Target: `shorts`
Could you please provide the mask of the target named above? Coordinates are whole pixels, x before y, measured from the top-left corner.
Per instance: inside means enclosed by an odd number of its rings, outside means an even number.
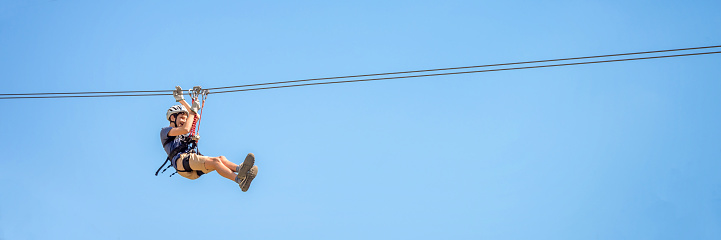
[[[178,169],[178,174],[184,177],[192,180],[196,179],[200,177],[196,171],[200,171],[206,174],[215,170],[210,170],[205,168],[205,162],[207,158],[203,158],[199,155],[194,153],[183,153],[179,155],[176,161],[177,171]],[[188,158],[189,165],[192,171],[188,172],[180,172],[185,170],[182,162],[184,158]]]

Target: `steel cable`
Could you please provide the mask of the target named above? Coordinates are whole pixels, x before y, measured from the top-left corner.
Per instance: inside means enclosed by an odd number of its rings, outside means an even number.
[[[444,73],[402,76],[379,78],[362,79],[287,85],[256,88],[252,88],[229,90],[214,92],[209,93],[214,94],[284,88],[306,86],[331,84],[385,80],[439,76],[501,71],[528,69],[589,64],[615,62],[676,57],[712,54],[721,53],[721,51],[715,51],[713,52],[708,52],[668,55],[634,58],[606,60],[601,61],[581,62],[560,64],[542,65],[510,68],[492,69]],[[520,62],[495,64],[461,67],[432,69],[398,72],[359,75],[310,79],[274,82],[243,85],[212,88],[207,89],[212,90],[249,87],[282,84],[326,80],[388,75],[453,70],[526,64],[586,59],[644,54],[678,51],[682,51],[715,48],[721,47],[721,45],[712,46],[651,51],[579,57]],[[0,94],[0,100],[4,99],[59,98],[81,98],[104,97],[158,96],[167,95],[172,95],[172,90],[155,90],[153,91],[117,91],[95,92],[72,92],[38,93]]]

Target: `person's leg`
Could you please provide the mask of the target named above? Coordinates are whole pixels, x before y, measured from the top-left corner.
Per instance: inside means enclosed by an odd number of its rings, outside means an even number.
[[[216,171],[222,176],[233,181],[237,181],[236,180],[237,175],[232,172],[223,162],[220,157],[216,157],[199,156],[202,160],[202,158],[205,158],[203,162],[206,169],[211,171],[215,170]]]
[[[188,158],[190,157],[188,153],[182,153],[176,160],[176,165],[179,171],[176,173],[179,175],[189,179],[192,180],[199,178],[199,175],[194,171],[188,172],[182,171],[186,169],[184,169],[183,160]]]
[[[220,159],[224,165],[232,171],[235,172],[237,170],[238,166],[238,165],[230,161],[225,157],[223,156],[219,156]]]

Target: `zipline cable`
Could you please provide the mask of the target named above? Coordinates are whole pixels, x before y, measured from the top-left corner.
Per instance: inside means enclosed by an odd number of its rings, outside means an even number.
[[[144,91],[117,91],[95,92],[68,92],[46,93],[30,93],[8,94],[0,94],[0,96],[16,96],[37,95],[73,95],[88,94],[111,94],[134,93],[152,93],[171,92],[171,95],[173,90],[146,90]],[[155,94],[158,95],[168,95],[166,94]],[[118,96],[126,96],[124,95],[115,95]]]
[[[703,49],[716,48],[721,47],[721,45],[713,45],[715,46],[710,46],[686,48],[662,50],[637,52],[616,54],[601,55],[582,57],[555,59],[507,63],[483,65],[461,67],[433,69],[409,71],[371,74],[334,77],[319,78],[287,81],[264,83],[243,85],[212,88],[208,88],[208,90],[235,88],[268,85],[312,81],[362,77],[387,75],[437,71],[453,70],[473,68],[489,67],[509,65],[525,64],[558,61],[563,61],[596,58],[633,55],[668,52],[679,51],[683,51]],[[110,97],[129,96],[127,95],[116,95],[123,93],[163,93],[172,92],[172,90],[153,90],[151,91],[128,91],[94,92],[67,92],[45,93],[31,93],[9,94],[0,94],[0,96],[21,96],[44,95],[54,95],[107,94],[116,94],[114,95],[106,95]],[[157,96],[151,94],[150,95],[142,94],[140,96]],[[166,94],[157,94],[161,96]]]
[[[721,51],[709,52],[669,55],[635,58],[573,63],[520,67],[512,68],[496,69],[432,74],[377,78],[340,81],[312,83],[245,89],[241,89],[212,92],[209,94],[248,91],[294,87],[329,84],[358,82],[410,78],[463,74],[526,69],[563,66],[613,62],[652,59],[711,54],[721,53]],[[360,77],[425,72],[462,69],[486,67],[525,64],[558,61],[563,61],[583,59],[644,54],[677,51],[704,49],[721,47],[721,45],[713,46],[664,50],[629,53],[603,55],[583,57],[556,59],[521,62],[496,64],[450,68],[446,68],[422,70],[399,72],[372,74],[336,77],[309,79],[244,85],[214,88],[207,88],[211,90],[246,87],[290,83]],[[172,90],[156,90],[154,91],[129,91],[85,92],[40,93],[0,94],[0,99],[54,98],[122,97],[141,96],[155,96],[168,95],[172,94]],[[60,96],[46,96],[48,95],[62,95]],[[129,93],[139,93],[137,94],[127,94]],[[89,94],[98,94],[96,95],[87,95]]]
[[[373,76],[402,74],[426,72],[454,70],[476,68],[492,67],[512,65],[527,64],[549,62],[564,61],[610,57],[621,56],[647,54],[667,52],[695,50],[702,49],[717,48],[721,47],[721,45],[711,46],[662,50],[626,53],[602,55],[569,58],[553,59],[530,61],[495,64],[481,65],[460,67],[419,70],[409,71],[393,72],[373,74],[356,75],[335,77],[317,78],[298,80],[275,82],[253,84],[233,86],[224,87],[208,88],[209,90],[213,90],[233,88],[238,88],[259,86],[292,83],[312,81],[328,80],[348,78],[368,77]]]
[[[5,99],[34,99],[57,98],[82,98],[105,97],[126,97],[149,96],[163,96],[172,95],[172,93],[168,93],[170,94],[123,94],[101,95],[80,95],[72,96],[74,95],[52,96],[28,96],[6,97],[0,97],[0,100]]]
[[[580,57],[542,60],[519,62],[482,65],[461,67],[420,70],[371,74],[332,77],[298,80],[275,82],[253,84],[233,86],[224,87],[208,88],[210,90],[247,87],[279,84],[312,81],[362,77],[388,75],[414,73],[436,71],[455,70],[462,69],[488,67],[511,65],[537,63],[559,61],[577,60],[584,59],[620,56],[634,55],[656,53],[679,51],[697,50],[702,49],[717,48],[721,47],[721,45],[709,46],[661,50],[626,53]],[[66,92],[44,93],[30,93],[8,94],[0,94],[0,96],[20,96],[43,95],[70,95],[105,94],[150,93],[166,93],[174,91],[172,90],[152,90],[150,91],[117,91],[95,92]],[[128,96],[126,95],[108,95],[112,97],[123,96]],[[157,96],[155,95],[143,95],[138,96]],[[166,94],[158,94],[162,96]]]
[[[291,85],[277,86],[259,88],[232,90],[213,92],[208,93],[210,94],[216,94],[234,92],[250,91],[283,88],[306,86],[332,84],[358,82],[372,81],[411,78],[426,77],[452,75],[476,73],[500,71],[516,70],[538,68],[566,66],[615,62],[628,61],[675,57],[701,55],[721,53],[721,51],[716,51],[714,52],[708,52],[687,54],[669,55],[648,57],[624,59],[608,60],[601,61],[585,62],[561,64],[545,65],[522,67],[513,68],[493,69],[472,71],[430,74],[405,76],[381,78],[364,79],[328,82],[312,83]]]

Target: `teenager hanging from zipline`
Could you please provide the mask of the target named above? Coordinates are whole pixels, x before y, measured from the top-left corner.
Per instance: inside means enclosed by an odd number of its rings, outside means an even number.
[[[182,104],[171,106],[166,113],[166,119],[170,122],[169,126],[161,129],[160,134],[161,142],[168,156],[166,160],[156,173],[156,177],[160,171],[169,160],[172,164],[166,168],[174,167],[179,175],[192,180],[196,179],[202,175],[210,172],[215,171],[222,176],[237,183],[243,192],[247,191],[252,181],[256,176],[258,172],[258,167],[254,165],[255,159],[254,154],[250,153],[246,156],[244,162],[238,165],[230,161],[223,156],[211,157],[201,155],[197,147],[197,143],[200,138],[196,131],[196,124],[199,126],[200,119],[202,115],[202,110],[208,91],[195,86],[190,92],[192,103],[191,107],[184,99],[182,89],[176,85],[176,89],[173,93],[174,99]],[[200,104],[198,97],[202,97],[203,105]]]

